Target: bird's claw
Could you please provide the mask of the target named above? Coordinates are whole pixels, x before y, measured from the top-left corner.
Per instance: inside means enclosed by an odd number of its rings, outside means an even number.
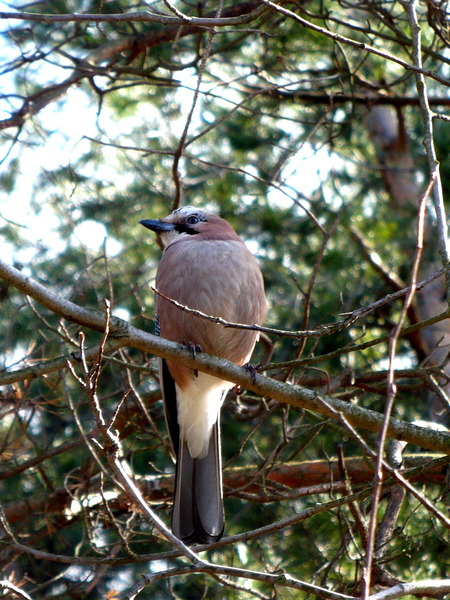
[[[195,344],[192,342],[187,342],[183,339],[183,344],[186,348],[188,350],[192,353],[193,358],[195,358],[197,353],[201,353],[202,352],[202,348],[199,344]]]
[[[191,342],[187,342],[183,339],[183,344],[186,348],[186,349],[190,351],[194,359],[196,358],[196,354],[202,352],[202,348],[199,344],[195,344]],[[198,370],[195,369],[194,372],[195,377],[198,377]]]
[[[252,382],[255,383],[256,380],[257,368],[250,363],[247,363],[243,365],[243,368],[249,373],[252,378]]]
[[[257,367],[254,367],[251,363],[247,363],[243,365],[243,368],[250,374],[252,378],[252,382],[255,383],[257,370]],[[238,384],[237,384],[233,387],[233,391],[237,397],[238,396],[241,395],[244,391],[244,389]]]

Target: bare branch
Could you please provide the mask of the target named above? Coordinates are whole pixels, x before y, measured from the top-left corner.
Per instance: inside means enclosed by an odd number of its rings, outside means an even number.
[[[397,392],[394,375],[394,364],[400,332],[416,292],[417,277],[423,249],[423,243],[426,202],[436,182],[436,178],[432,176],[422,197],[420,198],[418,212],[416,242],[416,250],[411,270],[409,290],[404,301],[399,318],[389,337],[389,363],[387,383],[387,397],[384,410],[385,417],[378,436],[378,449],[376,462],[375,485],[368,530],[363,578],[363,589],[362,596],[363,600],[370,595],[372,567],[375,546],[378,509],[381,496],[382,483],[384,475],[383,468],[385,466],[384,455],[389,420],[391,416]]]
[[[282,337],[289,337],[302,339],[309,337],[320,337],[324,335],[335,333],[347,328],[361,318],[380,308],[384,305],[400,298],[408,294],[410,287],[408,286],[385,296],[366,306],[361,307],[350,313],[346,313],[348,316],[340,322],[321,325],[314,329],[309,330],[287,331],[259,325],[250,325],[226,321],[220,317],[209,315],[198,310],[188,307],[165,295],[154,287],[151,288],[155,293],[182,310],[205,319],[222,325],[226,327],[249,330],[258,331]],[[448,318],[449,314],[447,312],[437,315],[425,321],[408,326],[401,331],[401,335],[405,335],[434,323]],[[424,280],[415,284],[415,290],[419,291],[437,279],[447,274],[450,269],[441,269],[441,270]],[[370,344],[378,343],[387,340],[389,337],[384,337],[377,340],[372,340]],[[346,352],[351,351],[347,347]],[[291,364],[295,364],[294,360]]]
[[[385,51],[376,48],[364,42],[360,42],[333,32],[325,28],[316,25],[298,15],[290,10],[283,7],[270,0],[260,0],[263,4],[274,9],[278,12],[293,19],[300,24],[337,42],[343,43],[364,51],[381,57],[388,61],[393,62],[401,66],[405,69],[428,77],[448,86],[450,85],[450,80],[441,77],[430,71],[424,69],[420,66],[406,62],[400,58]]]
[[[249,23],[257,19],[267,11],[267,7],[260,6],[260,2],[239,3],[227,12],[230,16],[212,17],[193,17],[177,12],[175,16],[166,14],[147,11],[130,12],[106,14],[90,13],[50,14],[19,12],[0,12],[0,19],[5,19],[51,23],[73,22],[112,23],[135,22],[158,23],[165,25],[182,25],[188,23],[197,27],[209,28],[235,26]],[[233,12],[239,16],[231,16]]]
[[[12,582],[5,580],[1,580],[0,583],[0,588],[2,588],[9,591],[13,596],[16,596],[22,598],[26,600],[33,600],[31,596],[17,586],[12,583]]]
[[[423,596],[428,595],[438,595],[445,594],[450,592],[450,579],[444,579],[442,580],[425,580],[406,583],[400,583],[389,589],[369,596],[368,600],[393,600],[411,595]]]
[[[444,203],[442,185],[439,168],[439,164],[434,145],[433,120],[433,114],[430,108],[428,99],[426,82],[424,74],[421,70],[422,66],[421,45],[421,28],[418,22],[414,0],[400,0],[407,13],[409,20],[412,37],[413,57],[416,68],[415,72],[416,80],[416,86],[421,108],[423,125],[425,129],[424,142],[428,160],[430,177],[435,179],[433,190],[434,207],[436,212],[437,220],[437,227],[439,243],[439,250],[443,266],[447,266],[450,262],[450,257],[448,245],[448,229]],[[447,299],[450,300],[450,279],[447,275]]]
[[[249,579],[302,591],[309,594],[313,594],[325,600],[355,600],[353,596],[342,594],[313,585],[293,577],[285,573],[272,573],[252,571],[252,570],[221,565],[214,565],[210,564],[206,566],[198,566],[177,568],[163,571],[149,575],[145,575],[129,590],[125,594],[121,596],[121,600],[132,600],[145,588],[157,581],[181,575],[185,575],[197,573],[207,573],[213,575],[223,575],[231,577]]]
[[[177,361],[193,369],[198,369],[217,376],[249,389],[263,396],[269,397],[284,403],[311,410],[327,416],[335,417],[335,411],[342,412],[352,425],[378,432],[383,420],[383,415],[367,409],[323,395],[300,386],[294,386],[257,374],[251,374],[245,369],[227,361],[199,353],[195,355],[183,346],[157,337],[134,327],[120,319],[113,317],[110,324],[110,336],[121,346],[130,346],[159,356]],[[0,261],[0,277],[50,310],[69,320],[97,331],[104,331],[106,318],[103,312],[85,309],[52,292],[14,268]],[[389,423],[388,436],[433,450],[450,453],[450,434],[430,430],[392,418]]]

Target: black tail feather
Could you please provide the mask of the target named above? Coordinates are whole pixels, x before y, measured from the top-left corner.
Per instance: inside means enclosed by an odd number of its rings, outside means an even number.
[[[174,501],[172,515],[172,530],[174,534],[187,544],[202,543],[211,543],[219,540],[223,536],[224,522],[219,423],[217,422],[213,428],[207,456],[202,459],[191,457],[186,443],[180,441],[177,462]]]

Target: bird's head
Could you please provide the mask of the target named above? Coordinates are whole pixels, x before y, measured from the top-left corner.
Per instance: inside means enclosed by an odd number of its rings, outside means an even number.
[[[228,223],[216,215],[191,206],[184,206],[174,211],[162,219],[145,219],[140,221],[141,225],[159,234],[160,234],[163,245],[165,247],[178,240],[185,239],[190,239],[205,240],[209,239],[220,240],[239,239],[237,235]]]

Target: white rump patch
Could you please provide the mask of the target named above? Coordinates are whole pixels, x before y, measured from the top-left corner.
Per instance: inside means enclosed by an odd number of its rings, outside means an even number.
[[[192,458],[204,458],[207,454],[212,428],[218,419],[222,403],[226,392],[232,387],[233,383],[224,381],[210,375],[199,372],[197,377],[192,379],[188,387],[182,390],[176,385],[177,397],[178,421],[180,428],[181,439],[186,441]]]

